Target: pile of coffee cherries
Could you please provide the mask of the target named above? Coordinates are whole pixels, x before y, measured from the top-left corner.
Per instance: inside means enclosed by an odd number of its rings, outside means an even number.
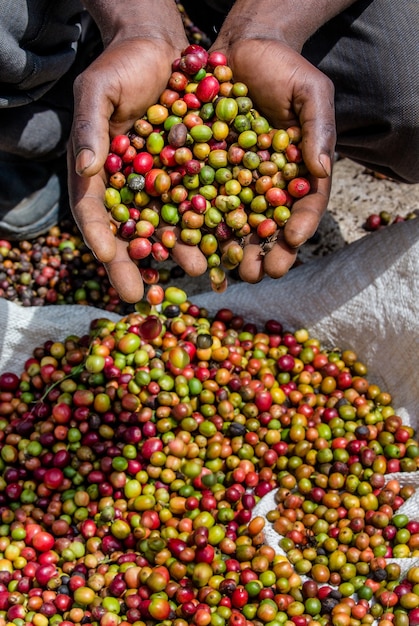
[[[116,291],[110,284],[104,266],[97,261],[84,243],[80,234],[73,223],[63,222],[59,225],[51,228],[49,232],[30,241],[10,242],[6,240],[0,240],[0,297],[27,307],[57,304],[73,304],[90,305],[123,314],[128,313],[126,306],[120,299]]]
[[[158,103],[149,107],[144,117],[136,121],[130,133],[113,137],[105,166],[109,181],[104,201],[111,216],[111,224],[116,235],[127,241],[129,254],[135,261],[151,257],[160,262],[165,260],[178,239],[186,244],[199,247],[207,259],[211,285],[218,291],[225,281],[225,270],[236,269],[243,257],[242,240],[251,233],[257,233],[262,242],[269,245],[289,218],[293,201],[309,193],[310,187],[302,157],[300,128],[274,129],[266,118],[255,110],[246,85],[235,81],[225,55],[219,52],[209,53],[199,45],[190,44],[173,64],[173,71]],[[156,242],[156,230],[165,224],[173,228],[164,230]]]
[[[44,342],[24,364],[22,373],[5,372],[0,375],[0,626],[67,626],[91,624],[95,626],[188,626],[359,626],[377,621],[382,626],[413,626],[419,624],[419,567],[412,567],[402,578],[400,567],[389,558],[418,557],[419,523],[409,519],[399,509],[415,492],[408,481],[386,480],[387,473],[417,471],[419,444],[411,427],[404,425],[391,406],[391,395],[366,379],[367,369],[352,350],[326,351],[304,328],[288,333],[277,320],[268,320],[261,330],[227,308],[213,316],[189,301],[184,291],[169,286],[159,309],[143,302],[142,309],[115,322],[102,318],[93,321],[89,334]],[[264,517],[252,515],[256,503],[275,489],[277,506]],[[273,524],[286,557],[264,542],[264,527]]]
[[[125,315],[135,310],[135,306],[124,303],[110,283],[104,265],[96,260],[92,253],[84,243],[81,235],[74,223],[64,221],[44,235],[30,241],[10,242],[6,240],[0,240],[0,297],[25,307],[59,304],[89,305],[112,312]],[[182,277],[184,273],[179,266],[153,268],[146,263],[140,269],[145,286],[170,283]]]

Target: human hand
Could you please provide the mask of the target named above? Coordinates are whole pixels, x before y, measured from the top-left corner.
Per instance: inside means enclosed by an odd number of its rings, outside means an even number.
[[[304,161],[309,171],[310,193],[294,202],[290,218],[276,242],[266,254],[262,251],[260,239],[254,234],[248,237],[239,271],[241,278],[248,282],[257,282],[266,274],[274,278],[282,276],[294,263],[300,246],[315,233],[328,202],[331,183],[331,173],[336,135],[334,113],[334,89],[330,80],[283,41],[234,37],[234,41],[228,41],[222,35],[214,44],[212,49],[224,52],[233,71],[234,79],[246,84],[255,107],[266,117],[275,128],[287,128],[298,124],[302,129],[302,149]]]
[[[103,166],[109,151],[110,137],[126,133],[137,119],[143,115],[148,107],[158,101],[170,75],[172,62],[187,44],[183,29],[176,37],[176,47],[157,37],[128,39],[111,42],[101,55],[77,78],[74,88],[75,108],[72,136],[68,152],[69,192],[73,215],[86,243],[100,261],[104,263],[111,282],[123,300],[135,303],[142,298],[144,289],[139,269],[127,253],[127,242],[114,236],[109,225],[109,215],[104,206],[104,197],[106,178]],[[172,257],[191,275],[199,275],[206,270],[205,260],[199,251],[180,243],[176,244]]]

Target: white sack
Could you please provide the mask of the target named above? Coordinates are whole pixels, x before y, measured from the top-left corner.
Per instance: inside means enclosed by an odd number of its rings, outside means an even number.
[[[47,340],[61,341],[71,334],[81,336],[89,332],[89,323],[96,318],[105,318],[113,320],[119,320],[121,316],[97,308],[80,305],[54,305],[35,307],[24,307],[0,298],[0,373],[10,371],[20,375],[26,359],[31,356],[34,348],[41,346]]]

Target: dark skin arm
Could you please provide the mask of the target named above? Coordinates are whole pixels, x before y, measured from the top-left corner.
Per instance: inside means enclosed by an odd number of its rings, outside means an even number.
[[[123,12],[120,5],[111,0],[86,0],[85,5],[100,29],[105,50],[74,83],[75,109],[71,143],[69,149],[69,191],[73,214],[87,244],[105,265],[111,281],[123,299],[129,302],[137,302],[143,296],[143,284],[137,267],[129,258],[125,242],[116,239],[109,229],[108,215],[103,203],[105,180],[103,165],[109,150],[109,136],[127,132],[148,107],[156,102],[170,75],[172,62],[188,44],[176,3],[171,0],[126,0]],[[312,193],[294,204],[293,214],[284,231],[284,236],[265,257],[261,257],[259,243],[254,236],[247,244],[240,270],[243,279],[255,283],[265,274],[275,277],[283,275],[293,263],[298,249],[315,231],[328,202],[332,159],[335,141],[335,129],[333,107],[333,87],[328,79],[300,56],[302,44],[319,26],[354,2],[339,0],[300,0],[297,4],[291,0],[237,0],[222,28],[213,48],[225,52],[236,78],[246,83],[257,108],[278,128],[300,123],[303,130],[303,155],[311,175]],[[206,261],[198,248],[176,244],[172,257],[192,277],[206,272]]]

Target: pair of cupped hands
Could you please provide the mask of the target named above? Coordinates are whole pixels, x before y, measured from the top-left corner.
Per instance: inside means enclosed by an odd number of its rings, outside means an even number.
[[[104,205],[106,177],[103,166],[109,151],[110,138],[127,132],[150,105],[155,103],[166,86],[174,59],[178,58],[188,43],[185,35],[176,46],[158,38],[115,38],[92,64],[76,79],[74,87],[75,105],[73,128],[68,153],[70,202],[74,218],[88,247],[105,267],[111,282],[123,300],[134,303],[143,298],[144,288],[138,266],[129,258],[126,242],[115,237],[109,226],[109,215]],[[235,80],[246,84],[255,107],[278,129],[300,124],[303,134],[302,145],[303,157],[309,172],[311,192],[294,203],[291,216],[281,234],[270,251],[262,255],[260,243],[256,235],[251,234],[244,247],[244,256],[238,270],[244,282],[256,283],[266,275],[277,279],[287,272],[295,261],[299,247],[313,235],[327,206],[330,192],[332,163],[335,144],[334,91],[329,79],[283,41],[251,38],[232,42],[216,41],[211,50],[220,50],[226,55]],[[191,276],[199,276],[207,270],[207,261],[199,248],[178,242],[172,250],[172,259]]]

